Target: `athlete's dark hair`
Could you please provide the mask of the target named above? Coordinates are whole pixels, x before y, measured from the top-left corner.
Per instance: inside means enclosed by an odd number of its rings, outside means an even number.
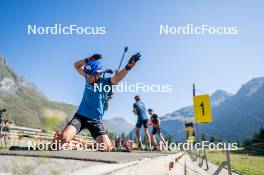
[[[153,109],[149,108],[148,111],[149,112],[153,112]]]
[[[140,101],[140,97],[141,96],[137,95],[133,98],[135,98],[135,101]]]

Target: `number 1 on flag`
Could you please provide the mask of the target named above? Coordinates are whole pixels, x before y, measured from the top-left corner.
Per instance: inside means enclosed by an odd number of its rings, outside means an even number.
[[[210,99],[209,95],[200,95],[198,96],[194,96],[193,101],[194,99],[194,106],[195,122],[200,123],[205,123],[212,122],[212,116],[210,104]]]

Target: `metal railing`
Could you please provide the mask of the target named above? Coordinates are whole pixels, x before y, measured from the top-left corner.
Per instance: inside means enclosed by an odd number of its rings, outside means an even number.
[[[56,132],[47,132],[42,129],[31,128],[20,126],[13,126],[9,127],[10,134],[13,135],[28,137],[39,138],[50,140],[52,140],[53,139]],[[83,135],[76,135],[75,139],[77,140],[94,141],[94,139],[92,137]]]

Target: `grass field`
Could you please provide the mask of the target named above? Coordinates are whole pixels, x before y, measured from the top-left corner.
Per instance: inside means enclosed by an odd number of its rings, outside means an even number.
[[[239,172],[243,174],[250,175],[264,175],[264,156],[254,156],[243,154],[238,154],[232,153],[230,154],[231,160],[231,164],[233,172],[234,171]],[[225,152],[219,151],[207,151],[207,156],[209,160],[217,164],[221,164],[221,162],[226,160],[226,156]]]

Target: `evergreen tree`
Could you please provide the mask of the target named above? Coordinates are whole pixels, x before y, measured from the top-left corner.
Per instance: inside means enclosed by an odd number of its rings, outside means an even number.
[[[209,141],[212,143],[214,143],[216,140],[214,136],[211,136]]]
[[[126,136],[124,132],[122,132],[121,135],[122,140],[125,140]]]
[[[240,140],[238,138],[237,143],[237,147],[240,147]]]
[[[115,135],[112,131],[108,131],[107,129],[106,133],[108,136],[110,140],[114,140],[115,139]]]
[[[201,139],[202,141],[206,141],[207,139],[205,134],[203,133],[202,132]]]

